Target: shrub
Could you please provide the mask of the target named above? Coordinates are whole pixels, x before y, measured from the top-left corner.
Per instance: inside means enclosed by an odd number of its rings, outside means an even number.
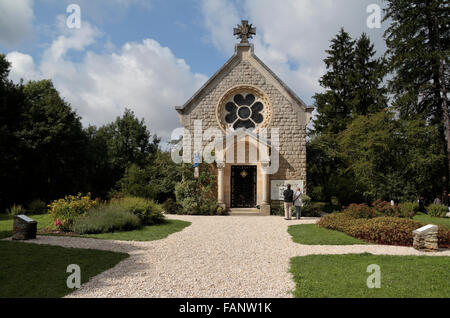
[[[90,234],[105,233],[119,231],[130,231],[138,228],[142,225],[138,216],[126,211],[123,207],[116,203],[106,204],[89,210],[85,215],[74,220],[72,227],[72,231],[81,234]]]
[[[200,173],[198,178],[194,178],[194,170],[191,165],[185,164],[181,166],[182,181],[175,185],[175,193],[177,202],[182,206],[180,213],[182,214],[197,215],[213,215],[217,214],[217,207],[216,194],[217,194],[215,169],[213,166],[206,163],[201,163],[199,167]]]
[[[22,205],[18,205],[14,204],[14,205],[10,207],[7,211],[10,216],[12,216],[24,214],[26,213],[26,210],[24,209]]]
[[[326,205],[326,203],[322,202],[309,202],[308,204],[304,204],[304,206],[302,208],[302,216],[307,217],[320,217],[324,211],[324,209]],[[296,208],[292,209],[295,210],[295,209]]]
[[[126,196],[143,197],[141,198],[152,199],[156,198],[157,187],[155,183],[150,180],[150,176],[149,172],[142,168],[134,164],[127,168],[121,180],[117,183],[119,187],[121,192]]]
[[[96,205],[96,201],[90,199],[90,194],[83,196],[81,193],[76,196],[67,196],[63,199],[56,200],[52,202],[49,206],[51,215],[53,219],[55,226],[64,231],[68,231],[72,225],[74,220],[85,213],[91,208]]]
[[[30,214],[45,214],[47,211],[47,206],[45,202],[39,199],[36,199],[29,203],[27,209],[28,210]]]
[[[180,203],[182,208],[179,214],[192,215],[215,215],[217,212],[217,204],[216,200],[204,198],[200,200],[194,197],[185,197]]]
[[[284,207],[281,205],[271,204],[271,209],[270,207],[271,213],[271,215],[279,216],[283,216],[284,214]]]
[[[412,231],[425,225],[424,223],[402,218],[394,217],[378,217],[370,219],[355,218],[345,213],[336,213],[325,216],[319,221],[318,225],[328,229],[340,231],[359,239],[374,243],[381,244],[408,246],[412,246],[413,242],[413,236]],[[439,227],[438,238],[438,243],[440,247],[450,247],[450,229]]]
[[[402,216],[402,212],[400,211],[400,207],[396,205],[392,206],[390,202],[379,200],[375,200],[372,204],[374,210],[378,216],[393,216],[400,217]]]
[[[163,212],[163,208],[158,204],[153,201],[142,198],[134,197],[126,197],[112,202],[117,202],[121,206],[127,211],[139,217],[143,225],[151,225],[163,222],[164,217]]]
[[[176,202],[176,201],[171,198],[169,198],[163,203],[162,207],[165,213],[170,214],[180,214],[182,210],[182,206]]]
[[[438,204],[430,204],[427,208],[427,214],[434,217],[445,217],[446,213],[448,212],[448,208],[446,206]]]
[[[399,210],[401,215],[399,216],[404,217],[411,218],[419,211],[419,207],[418,203],[413,201],[414,202],[404,202],[399,204]]]
[[[365,204],[352,204],[346,208],[343,212],[346,215],[355,218],[373,218],[377,215],[376,214],[375,210]]]

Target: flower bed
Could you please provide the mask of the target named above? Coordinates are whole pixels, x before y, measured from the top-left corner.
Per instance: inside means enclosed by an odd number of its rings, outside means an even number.
[[[367,219],[354,217],[345,213],[335,213],[324,217],[319,221],[318,225],[325,228],[340,231],[359,239],[378,244],[409,246],[413,246],[413,236],[412,231],[425,225],[424,223],[404,218],[392,217],[378,217]],[[450,248],[450,230],[443,227],[439,227],[438,238],[439,247]]]

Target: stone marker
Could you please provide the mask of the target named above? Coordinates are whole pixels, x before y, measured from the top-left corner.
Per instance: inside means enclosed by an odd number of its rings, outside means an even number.
[[[27,240],[36,239],[37,227],[37,222],[30,218],[24,215],[16,215],[15,217],[14,215],[13,234],[12,239],[15,240]]]
[[[413,247],[418,250],[433,251],[438,250],[438,226],[431,224],[427,225],[413,231],[414,239],[413,243]]]

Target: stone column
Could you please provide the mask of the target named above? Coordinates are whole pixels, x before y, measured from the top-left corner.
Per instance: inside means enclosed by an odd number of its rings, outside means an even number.
[[[225,163],[223,162],[217,162],[218,176],[218,205],[224,208],[226,207],[224,200],[224,173]]]
[[[262,193],[261,214],[266,215],[270,215],[270,194],[269,183],[270,174],[266,173],[269,166],[270,162],[261,162],[262,176],[263,177],[262,182]]]

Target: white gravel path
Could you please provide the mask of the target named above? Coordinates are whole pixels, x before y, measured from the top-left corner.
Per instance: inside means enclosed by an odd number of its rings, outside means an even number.
[[[111,241],[78,238],[41,236],[32,243],[107,250],[129,253],[130,257],[111,269],[93,278],[68,297],[238,297],[248,298],[275,297],[291,297],[291,292],[296,286],[289,271],[289,261],[291,257],[315,254],[335,254],[364,253],[398,255],[409,255],[450,256],[450,249],[432,253],[420,252],[410,247],[371,245],[332,246],[302,245],[293,242],[287,231],[288,225],[317,223],[317,219],[310,219],[286,221],[282,218],[273,216],[267,217],[241,216],[217,217],[195,216],[169,216],[169,218],[184,220],[192,222],[191,226],[162,240],[146,242],[133,242]]]

